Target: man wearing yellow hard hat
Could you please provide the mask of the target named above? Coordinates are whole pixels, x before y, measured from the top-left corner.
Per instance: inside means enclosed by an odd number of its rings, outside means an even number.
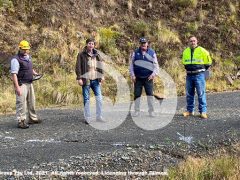
[[[35,107],[35,98],[34,89],[32,83],[33,79],[33,75],[38,75],[34,69],[33,68],[31,57],[29,54],[30,48],[31,48],[29,42],[25,40],[24,40],[19,43],[19,50],[17,54],[12,58],[11,63],[11,73],[14,86],[16,95],[16,118],[18,122],[18,127],[24,129],[29,128],[29,124],[33,124],[42,122],[38,119],[38,118],[36,114]]]

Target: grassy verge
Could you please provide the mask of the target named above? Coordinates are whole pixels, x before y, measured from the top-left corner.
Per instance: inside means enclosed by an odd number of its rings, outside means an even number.
[[[221,152],[216,152],[217,155],[206,157],[197,158],[193,157],[189,157],[183,162],[178,165],[178,166],[173,168],[169,170],[169,175],[167,179],[182,180],[216,180],[220,179],[231,180],[238,180],[240,177],[240,144],[235,144],[237,145],[232,146],[230,151],[222,149]]]
[[[220,157],[208,158],[195,158],[189,157],[185,162],[181,163],[178,167],[174,168],[169,171],[169,179],[180,180],[203,180],[218,179],[235,180],[239,179],[240,175],[240,158],[234,156],[224,155]]]

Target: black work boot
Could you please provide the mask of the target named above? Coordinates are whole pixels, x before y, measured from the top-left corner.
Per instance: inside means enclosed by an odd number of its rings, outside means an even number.
[[[29,119],[28,125],[29,124],[38,124],[42,123],[42,120],[38,119],[39,120],[35,120]]]
[[[29,125],[25,123],[25,120],[22,120],[18,122],[18,128],[25,129],[29,128]]]

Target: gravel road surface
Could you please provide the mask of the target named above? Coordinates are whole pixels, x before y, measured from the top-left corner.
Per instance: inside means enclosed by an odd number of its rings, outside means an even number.
[[[177,111],[172,120],[168,125],[160,129],[150,131],[138,127],[134,122],[130,114],[126,112],[127,116],[119,127],[109,130],[98,130],[89,125],[83,124],[83,113],[81,109],[49,109],[39,110],[38,113],[43,121],[41,124],[31,125],[29,129],[17,129],[14,115],[0,116],[0,169],[2,172],[21,171],[59,171],[63,172],[70,171],[114,171],[135,171],[139,172],[144,171],[152,171],[165,172],[168,167],[175,165],[182,160],[189,154],[200,154],[213,149],[233,144],[239,142],[240,134],[240,91],[235,92],[208,94],[207,98],[208,102],[209,119],[205,120],[200,119],[197,115],[193,117],[185,118],[180,114],[184,111],[185,103],[185,97],[178,97]],[[112,113],[111,117],[118,117],[117,113],[109,109],[109,113]],[[146,121],[150,123],[151,119],[146,116]]]

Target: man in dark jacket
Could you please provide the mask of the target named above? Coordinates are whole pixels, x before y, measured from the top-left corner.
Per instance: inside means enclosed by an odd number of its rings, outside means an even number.
[[[151,117],[156,116],[154,115],[153,98],[153,80],[157,74],[158,70],[158,63],[155,51],[153,49],[149,48],[148,42],[145,37],[141,37],[139,43],[140,41],[140,47],[136,49],[132,56],[132,60],[130,64],[130,72],[131,78],[134,84],[134,95],[135,107],[135,111],[133,114],[135,117],[140,115],[140,99],[142,92],[142,88],[144,87],[147,96],[149,117],[150,116]]]
[[[77,57],[76,68],[77,81],[80,86],[82,86],[82,91],[84,103],[84,112],[85,124],[89,124],[91,118],[90,109],[90,87],[93,91],[96,99],[96,120],[102,122],[104,122],[102,116],[102,103],[101,84],[104,80],[103,73],[102,60],[98,53],[98,51],[94,48],[95,46],[95,40],[91,38],[86,40],[86,46],[81,53],[79,53]]]

